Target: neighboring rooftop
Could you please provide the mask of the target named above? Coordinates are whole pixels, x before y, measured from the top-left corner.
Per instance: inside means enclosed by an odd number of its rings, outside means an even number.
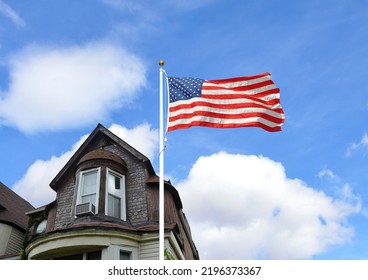
[[[23,231],[27,230],[28,220],[28,216],[24,213],[35,209],[31,204],[22,198],[17,194],[1,182],[0,183],[0,223],[5,223],[13,226]]]

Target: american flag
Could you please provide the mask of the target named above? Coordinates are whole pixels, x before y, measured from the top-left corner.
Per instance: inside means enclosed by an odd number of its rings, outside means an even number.
[[[251,127],[259,127],[271,132],[280,131],[281,127],[284,122],[284,113],[280,103],[280,90],[273,82],[269,73],[264,73],[258,75],[233,78],[218,80],[205,80],[197,78],[188,78],[168,77],[169,89],[169,112],[168,131],[187,128],[194,126],[200,126],[220,128]]]

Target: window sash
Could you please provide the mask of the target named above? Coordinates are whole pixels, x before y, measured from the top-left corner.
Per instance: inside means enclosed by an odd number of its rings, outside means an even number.
[[[81,182],[82,190],[82,195],[87,195],[96,193],[97,189],[98,174],[98,170],[92,170],[88,171],[82,172],[82,178]]]
[[[108,194],[108,203],[107,207],[108,209],[107,214],[108,216],[112,216],[117,218],[121,218],[121,198],[116,196],[109,193]]]
[[[100,168],[96,168],[87,170],[80,172],[79,186],[78,199],[77,198],[78,204],[90,202],[91,203],[98,209],[98,198],[99,194],[100,178]]]
[[[121,219],[126,220],[125,201],[125,176],[118,173],[107,168],[106,177],[106,198],[105,202],[106,204],[105,209],[106,215],[115,217]]]
[[[76,254],[70,255],[66,255],[58,257],[53,258],[53,259],[58,260],[101,260],[102,258],[102,254],[101,250],[96,250],[98,251],[88,252],[83,252]]]
[[[131,260],[132,258],[132,252],[130,251],[120,250],[119,253],[119,260]]]

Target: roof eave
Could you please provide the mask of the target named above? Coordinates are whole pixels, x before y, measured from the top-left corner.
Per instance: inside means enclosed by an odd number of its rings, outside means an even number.
[[[59,172],[53,180],[51,181],[50,186],[54,191],[57,191],[57,183],[68,171],[72,166],[78,162],[83,155],[87,147],[98,134],[101,133],[117,144],[125,149],[134,156],[136,157],[144,163],[150,175],[154,175],[156,174],[150,161],[147,157],[134,148],[114,134],[109,130],[99,123],[96,128],[92,132],[83,143],[69,160]]]

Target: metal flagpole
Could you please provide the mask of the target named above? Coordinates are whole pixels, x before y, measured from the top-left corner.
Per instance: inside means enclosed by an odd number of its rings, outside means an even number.
[[[159,63],[160,69],[160,120],[159,118],[160,126],[160,144],[159,175],[159,260],[164,260],[164,235],[165,231],[164,224],[164,148],[165,150],[164,143],[164,100],[163,77],[163,71],[164,61],[160,59]]]

